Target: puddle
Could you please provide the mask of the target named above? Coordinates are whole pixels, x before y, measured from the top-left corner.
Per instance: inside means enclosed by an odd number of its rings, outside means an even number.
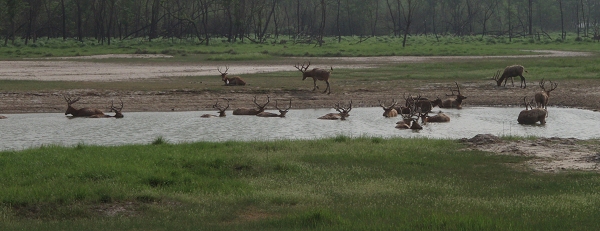
[[[7,119],[0,120],[0,150],[17,150],[51,144],[70,146],[80,143],[93,145],[149,144],[159,136],[172,143],[203,141],[305,139],[314,139],[344,135],[355,137],[361,136],[380,137],[420,137],[456,139],[473,137],[477,134],[488,133],[500,136],[505,135],[551,137],[587,139],[600,138],[600,113],[586,110],[567,108],[549,108],[549,115],[546,125],[519,125],[516,120],[522,108],[472,107],[461,109],[443,109],[445,113],[451,117],[451,123],[428,123],[423,130],[417,131],[396,129],[395,124],[402,117],[386,118],[382,117],[383,109],[379,108],[353,108],[347,121],[329,121],[316,118],[335,110],[331,109],[312,109],[290,110],[285,118],[264,118],[253,116],[234,116],[227,110],[228,116],[223,118],[201,118],[201,114],[218,114],[213,111],[165,112],[124,112],[125,118],[120,119],[108,118],[99,119],[79,118],[69,118],[60,113],[7,114]]]

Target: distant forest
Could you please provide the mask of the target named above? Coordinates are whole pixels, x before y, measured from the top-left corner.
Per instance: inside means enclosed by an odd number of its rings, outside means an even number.
[[[485,35],[514,37],[547,35],[548,32],[562,32],[563,40],[566,33],[576,33],[578,37],[590,37],[598,33],[600,18],[600,0],[0,0],[0,36],[4,45],[14,43],[15,39],[21,39],[28,43],[34,43],[38,40],[51,38],[74,39],[95,38],[100,43],[109,43],[116,39],[143,38],[149,40],[161,38],[193,39],[208,45],[211,40],[246,41],[261,43],[268,40],[290,38],[321,43],[324,37],[359,36],[392,36],[403,37],[422,34],[437,34],[461,36],[472,35]]]

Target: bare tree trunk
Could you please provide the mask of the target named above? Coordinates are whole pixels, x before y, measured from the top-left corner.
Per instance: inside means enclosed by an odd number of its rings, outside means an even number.
[[[528,0],[528,15],[529,31],[528,31],[530,36],[534,35],[533,34],[533,6],[532,1],[534,0]]]
[[[563,11],[562,0],[557,0],[559,4],[560,13],[561,17],[561,39],[564,40],[566,39],[566,33],[564,29],[564,13]]]
[[[321,23],[319,31],[318,40],[318,45],[321,46],[322,46],[324,34],[326,22],[326,4],[325,0],[321,0]]]

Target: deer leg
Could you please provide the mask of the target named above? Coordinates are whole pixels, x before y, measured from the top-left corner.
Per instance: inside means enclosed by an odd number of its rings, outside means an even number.
[[[521,75],[520,74],[522,88],[526,88],[526,83],[525,78]],[[524,87],[523,85],[524,83]]]
[[[330,85],[328,81],[329,80],[324,81],[326,82],[327,86],[324,92],[322,93],[328,92],[329,95],[330,93]]]
[[[316,79],[312,79],[314,80],[314,86],[313,91],[315,91],[318,87],[316,83],[317,80]]]

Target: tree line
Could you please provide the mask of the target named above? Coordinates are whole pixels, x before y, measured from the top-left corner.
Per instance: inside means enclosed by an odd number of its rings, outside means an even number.
[[[566,32],[577,33],[578,38],[597,34],[600,21],[600,0],[0,0],[0,35],[5,45],[22,38],[25,44],[46,38],[76,39],[81,41],[85,38],[95,38],[100,43],[109,43],[115,39],[142,38],[150,40],[161,38],[194,39],[207,45],[216,38],[233,42],[246,40],[261,43],[284,36],[300,42],[323,43],[323,37],[362,36],[366,37],[388,35],[406,38],[410,35],[424,34],[465,36],[470,35],[490,35],[514,37],[523,36],[538,36],[559,31],[564,40]]]

